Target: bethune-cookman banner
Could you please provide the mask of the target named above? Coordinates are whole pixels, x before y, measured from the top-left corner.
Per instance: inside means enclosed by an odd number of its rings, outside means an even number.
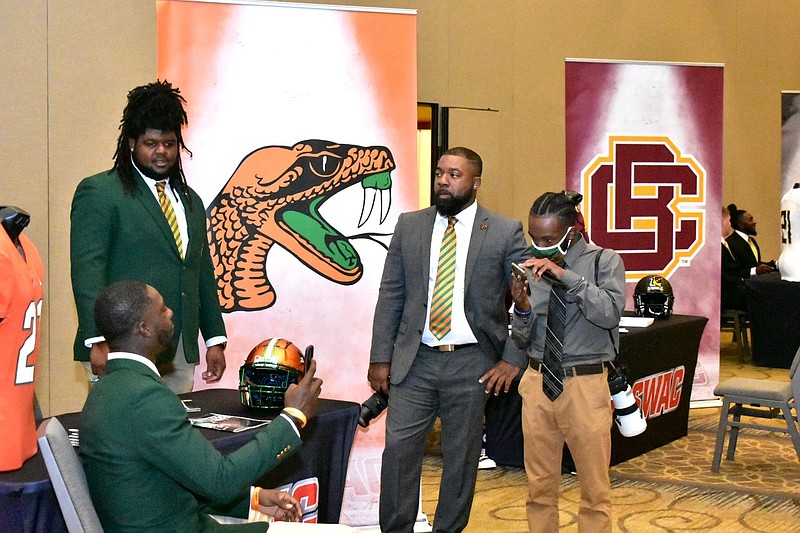
[[[261,2],[202,2],[158,1],[158,76],[179,86],[188,103],[189,124],[184,137],[193,157],[183,156],[187,179],[203,199],[209,216],[209,238],[228,335],[227,368],[220,387],[237,388],[239,368],[252,347],[267,338],[284,337],[302,349],[313,344],[325,398],[363,402],[372,392],[366,379],[373,313],[387,248],[398,214],[418,208],[416,137],[416,15],[412,11]],[[351,459],[341,521],[352,525],[377,523],[380,459],[384,436],[383,416],[365,430],[359,429]]]
[[[628,285],[627,309],[632,309],[632,294],[637,280],[655,273],[669,279],[675,294],[674,313],[707,316],[709,320],[702,339],[691,400],[711,399],[719,377],[719,323],[723,88],[723,67],[708,65],[570,60],[565,63],[566,89],[566,187],[583,193],[583,210],[590,239],[598,245],[616,250],[624,260]]]

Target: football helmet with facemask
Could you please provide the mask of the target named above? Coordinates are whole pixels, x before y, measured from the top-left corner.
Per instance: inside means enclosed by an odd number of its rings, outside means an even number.
[[[282,338],[271,338],[261,342],[252,349],[239,371],[239,387],[242,404],[249,407],[268,409],[282,409],[284,405],[284,394],[291,383],[298,383],[304,375],[306,363],[304,354],[291,342]]]
[[[671,316],[674,302],[674,295],[672,287],[670,283],[666,278],[656,275],[649,275],[640,279],[635,288],[633,296],[634,300],[635,312],[638,316],[655,318],[656,319],[664,319]]]

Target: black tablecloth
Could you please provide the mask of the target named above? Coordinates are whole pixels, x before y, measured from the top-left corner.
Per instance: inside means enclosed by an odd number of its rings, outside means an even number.
[[[754,364],[774,368],[789,368],[800,343],[800,282],[781,281],[779,273],[751,277],[746,280],[751,336],[751,351]]]
[[[310,478],[317,478],[319,488],[318,519],[319,523],[337,523],[340,514],[349,457],[356,429],[359,407],[357,403],[333,400],[321,400],[317,413],[301,431],[304,444],[298,452],[260,480],[259,485],[269,488],[285,486]],[[31,533],[57,533],[67,531],[41,455],[37,453],[17,471],[0,473],[0,531]],[[238,390],[211,389],[180,395],[184,399],[191,399],[190,406],[202,408],[200,412],[189,415],[195,417],[213,412],[268,419],[278,414],[244,407],[240,402]],[[230,453],[252,438],[253,431],[234,433],[202,429],[202,433],[223,453]],[[56,416],[67,429],[80,427],[80,412]]]
[[[687,315],[673,315],[667,319],[655,321],[651,326],[643,328],[629,328],[629,333],[621,333],[619,361],[628,367],[628,381],[644,400],[643,410],[648,417],[648,426],[645,432],[635,437],[622,437],[615,425],[612,429],[612,466],[687,435],[689,406],[700,341],[707,318]],[[486,416],[486,453],[500,465],[523,467],[523,441],[521,423],[521,400],[515,384],[509,394],[492,396],[487,403]]]

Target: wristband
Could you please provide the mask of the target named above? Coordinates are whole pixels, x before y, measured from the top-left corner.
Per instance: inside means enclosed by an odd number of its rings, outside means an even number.
[[[255,487],[251,495],[251,510],[258,511],[260,506],[259,499],[259,494],[263,487]]]
[[[522,311],[515,307],[514,308],[514,313],[519,316],[524,318],[530,316],[532,312],[532,308],[526,311]]]
[[[283,410],[286,414],[295,418],[299,420],[301,429],[307,424],[307,417],[303,412],[296,408],[289,407],[285,407]]]

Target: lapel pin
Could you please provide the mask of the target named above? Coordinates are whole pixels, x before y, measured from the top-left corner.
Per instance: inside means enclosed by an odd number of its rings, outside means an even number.
[[[488,227],[489,226],[485,224],[481,224],[480,227],[481,230],[485,231]]]

